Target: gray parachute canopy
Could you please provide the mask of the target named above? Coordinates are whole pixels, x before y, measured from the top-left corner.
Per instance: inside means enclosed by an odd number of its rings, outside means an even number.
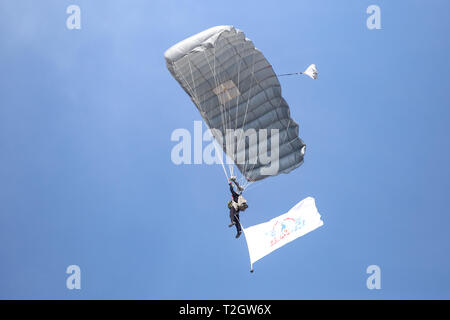
[[[287,173],[303,164],[305,145],[298,135],[299,126],[290,116],[289,106],[283,98],[279,81],[271,66],[264,56],[242,32],[232,26],[218,26],[206,30],[182,41],[168,49],[164,54],[168,70],[191,98],[222,149],[235,163],[244,177],[249,181],[259,180],[282,173]],[[240,149],[226,140],[228,131],[233,131],[245,136]],[[269,150],[265,153],[278,156],[269,163],[260,156],[261,150]],[[248,137],[252,132],[258,132],[258,140]],[[238,161],[242,152],[246,155],[244,161]],[[278,133],[278,148],[271,138],[276,138]],[[261,129],[266,129],[266,136],[260,134]],[[266,170],[270,167],[277,170]],[[254,157],[258,149],[258,156]]]

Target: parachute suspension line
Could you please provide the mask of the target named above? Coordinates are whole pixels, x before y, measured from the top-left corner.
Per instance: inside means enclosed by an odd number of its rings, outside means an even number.
[[[231,128],[231,112],[228,112],[225,104],[219,103],[220,116],[225,140],[225,145],[226,143],[227,134],[226,130]],[[214,47],[212,51],[214,56],[214,66],[212,67],[207,56],[205,52],[205,54],[209,67],[214,78],[215,85],[216,89],[220,84],[224,82],[220,75],[217,74],[216,69],[216,64],[218,60],[216,53],[216,47]],[[228,164],[229,168],[230,176],[234,175],[234,163]],[[233,47],[226,37],[225,39],[229,45],[227,46]],[[228,146],[226,146],[225,150],[228,150]],[[228,156],[227,152],[225,152],[225,156]],[[239,80],[238,85],[239,87]]]
[[[229,110],[227,111],[224,104],[224,113],[225,125],[226,129],[232,129],[232,115],[231,111],[232,107],[231,102],[232,100],[226,103],[229,103]],[[233,50],[237,55],[238,53],[236,49],[230,42],[228,37],[223,38],[226,40],[227,44],[226,46]],[[234,175],[234,163],[229,163],[229,168],[231,175]],[[240,63],[238,65],[238,73],[237,88],[239,91],[239,79],[240,67]],[[239,97],[240,95],[237,96],[236,110],[238,109],[238,105]],[[235,54],[234,59],[235,63],[240,62],[237,58]],[[231,75],[227,72],[229,71],[225,71],[228,75],[228,77],[231,81]],[[233,149],[233,153],[234,155],[234,151]],[[235,132],[234,130],[233,133]]]
[[[202,106],[202,104],[199,99],[195,89],[195,80],[193,74],[191,63],[190,59],[188,58],[189,67],[190,67],[191,76],[193,83],[194,88],[192,88],[188,81],[183,75],[183,74],[176,71],[176,66],[177,65],[173,64],[175,72],[177,72],[177,74],[180,74],[184,81],[191,96],[193,96],[195,101],[196,101],[198,106],[200,109],[201,113],[204,113]],[[195,68],[195,63],[194,66]]]
[[[185,83],[187,88],[191,94],[197,102],[199,107],[202,112],[204,112],[195,90],[190,86],[189,81],[185,78],[181,72],[177,72],[177,67],[175,63],[172,63],[173,68],[174,66],[174,71],[182,77],[184,82]],[[223,162],[223,155],[219,157],[219,152],[223,152],[219,150],[218,151],[217,145],[218,144],[213,141],[215,149],[221,163],[225,176],[227,183],[229,179],[229,178]],[[191,73],[191,77],[193,80],[193,84],[195,87],[195,85],[192,68],[191,66],[190,59],[188,60],[189,64]]]
[[[181,76],[186,85],[187,88],[192,95],[194,95],[194,92],[189,83],[182,73],[179,73],[176,69],[178,68],[175,63],[174,61],[172,64],[173,68],[174,66],[174,71]]]
[[[236,55],[235,58],[240,63],[238,63],[237,82],[237,88],[240,93],[240,70],[242,57],[240,55],[237,49],[235,48]],[[236,104],[235,123],[234,129],[236,132],[237,127],[237,123],[239,107],[239,100],[241,95],[239,94],[237,97]]]
[[[255,76],[254,77],[255,59],[255,53],[253,53],[252,60],[252,68],[251,77],[252,79],[250,89],[247,91],[249,92],[246,104],[246,108],[245,110],[244,117],[242,125],[242,131],[240,132],[240,136],[238,140],[239,142],[241,138],[243,133],[246,121],[246,117],[248,112],[249,103],[251,95],[252,89],[253,91]],[[248,166],[247,160],[244,165],[243,175],[246,176],[247,170],[247,164]]]
[[[203,51],[204,55],[209,67],[214,79],[214,84],[216,88],[220,85],[216,71],[216,49],[214,46],[213,51],[213,66],[211,66],[211,64],[207,55],[205,51]],[[223,159],[224,157],[224,152],[218,150],[217,145],[218,144],[214,143],[215,150],[218,155],[220,154],[219,159],[221,163],[223,170],[227,180],[227,183],[229,180],[228,173],[225,167],[225,164]],[[223,126],[225,132],[226,126],[226,120],[224,116],[224,106],[222,106],[222,108],[219,106],[221,113],[222,126]],[[233,174],[232,169],[232,165],[230,165],[230,175],[232,176]],[[226,152],[225,154],[225,160],[226,158]]]
[[[243,186],[244,190],[247,190],[248,187],[254,183],[253,181],[244,181]]]
[[[252,181],[247,184],[245,188],[247,191],[252,190],[262,185],[266,182],[266,179],[258,181],[257,182],[259,183],[255,183],[255,181]]]
[[[240,81],[241,64],[243,60],[243,59],[240,53],[237,49],[238,48],[234,47],[235,55],[235,59],[239,61],[238,68],[238,89],[240,93],[240,87],[239,89]],[[239,102],[240,94],[237,98],[235,120],[234,132],[236,132],[238,123],[239,106]],[[245,181],[246,183],[245,175],[246,171],[244,166],[243,175]],[[249,94],[249,97],[247,101],[246,109],[246,113],[247,113],[248,103],[250,96]],[[244,121],[242,124],[242,129],[244,128],[245,124],[245,119],[244,117]],[[252,90],[253,83],[252,81],[250,90]],[[242,48],[244,45],[244,43],[241,43]],[[249,67],[246,64],[247,68]]]
[[[218,144],[214,141],[211,143],[213,143],[216,151],[216,153],[221,163],[226,179],[227,183],[229,180],[229,178],[224,164],[223,157],[223,152],[222,150],[218,150],[217,145]],[[220,154],[221,156],[218,155]]]
[[[214,140],[213,142],[216,154],[222,166],[227,183],[229,180],[228,174],[224,164],[223,157],[223,153],[222,151],[218,149],[217,144]],[[214,49],[214,68],[212,67],[206,54],[205,51],[203,51],[205,58],[208,64],[212,74],[214,78],[214,83],[216,88],[218,85],[217,79],[215,71],[215,47]],[[204,112],[202,107],[200,111]],[[192,74],[192,70],[191,68],[191,72]],[[209,127],[208,125],[208,129],[210,129]],[[206,81],[206,76],[205,79]]]
[[[249,182],[247,181],[244,186],[244,189],[248,190],[247,189],[255,182],[251,181]]]
[[[216,63],[217,59],[216,52],[216,47],[214,47],[213,50],[213,59],[214,65],[212,70],[208,59],[208,65],[209,65],[214,78],[215,86],[217,89],[221,83],[220,81],[221,79],[218,80],[219,77],[216,72]],[[220,115],[222,123],[222,127],[225,132],[225,128],[226,122],[225,124],[224,110],[224,106],[220,103],[220,99],[219,101],[219,105]]]
[[[223,105],[220,100],[219,102],[219,106],[221,115],[222,125],[224,135],[225,143],[226,145],[226,132],[227,126],[226,109],[225,102]],[[217,75],[216,70],[216,63],[218,60],[216,54],[216,48],[215,46],[213,50],[214,56],[214,73],[213,73],[216,84],[216,88],[223,83],[222,78],[221,80],[221,75]],[[230,163],[228,166],[231,177],[233,175],[232,170],[232,166]],[[227,155],[225,151],[225,160]],[[227,148],[224,149],[227,150]]]
[[[193,73],[190,59],[188,59],[189,66],[192,80],[194,90],[193,95],[194,93],[195,100],[197,100],[198,104],[200,104],[198,100],[199,100],[196,92],[196,88],[194,75]]]
[[[243,59],[241,55],[241,54],[236,47],[234,47],[235,55],[235,60],[238,65],[237,77],[237,81],[238,91],[241,92],[240,84],[240,80],[241,66]],[[236,132],[238,124],[239,106],[239,100],[241,96],[241,94],[239,94],[236,100],[236,106],[235,119],[234,132]],[[239,183],[244,189],[245,191],[247,181],[245,177],[245,170],[244,170],[241,178],[240,179]],[[244,43],[240,43],[241,49],[244,47]],[[243,123],[242,126],[243,128],[245,123]]]
[[[281,74],[277,75],[278,77],[285,76],[300,75],[304,73],[302,72],[297,72],[295,73],[291,73]]]
[[[222,127],[225,134],[225,139],[226,137],[226,121],[225,112],[226,114],[225,105],[219,100],[219,104],[220,114],[222,122]],[[222,79],[220,79],[220,75],[217,75],[216,70],[216,61],[218,60],[216,54],[216,48],[215,46],[213,51],[214,53],[214,77],[216,84],[216,88],[222,83]],[[219,78],[218,80],[217,82],[217,78]]]
[[[240,78],[241,66],[242,60],[239,52],[236,47],[231,45],[228,39],[227,40],[228,44],[231,46],[235,53],[234,57],[235,65],[237,64],[238,65],[237,74],[237,89],[239,93],[241,93],[240,84]],[[234,131],[232,132],[236,132],[237,126],[238,115],[239,107],[239,101],[241,94],[240,94],[236,97],[235,112],[235,120]],[[231,107],[230,109],[229,118],[229,123],[231,129],[232,127]],[[234,177],[234,164],[230,164],[230,169],[231,173]],[[240,185],[242,185],[241,182]]]

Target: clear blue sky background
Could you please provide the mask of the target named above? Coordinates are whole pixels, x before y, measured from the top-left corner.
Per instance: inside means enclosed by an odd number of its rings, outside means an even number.
[[[282,1],[60,1],[1,1],[0,6],[0,298],[123,299],[339,299],[450,298],[450,221],[448,203],[450,186],[449,99],[450,83],[449,0],[371,1],[360,0]],[[162,53],[173,44],[207,28],[228,23],[242,29],[280,73],[301,71],[312,62],[319,66],[319,81],[295,77],[282,79],[283,94],[300,126],[300,134],[308,146],[304,165],[290,174],[268,179],[246,193],[251,208],[241,217],[245,226],[261,223],[283,213],[306,196],[315,196],[325,226],[283,247],[255,264],[255,274],[249,273],[249,260],[244,236],[236,241],[234,230],[227,228],[229,193],[221,166],[193,165],[175,166],[170,160],[172,130],[179,128],[193,129],[193,121],[202,119],[193,104],[166,69]],[[66,289],[66,267],[74,263],[82,267],[82,290]],[[82,30],[67,30],[65,10],[71,3],[81,6]],[[381,291],[366,289],[366,267],[379,264],[382,274]],[[373,3],[381,7],[382,30],[368,30],[366,8]]]

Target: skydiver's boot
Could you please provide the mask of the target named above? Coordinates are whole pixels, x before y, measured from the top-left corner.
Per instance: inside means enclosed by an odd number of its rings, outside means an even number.
[[[235,225],[236,224],[233,220],[229,225],[228,227],[231,227]]]
[[[238,233],[236,235],[236,239],[239,238],[242,232],[243,231],[238,231]]]

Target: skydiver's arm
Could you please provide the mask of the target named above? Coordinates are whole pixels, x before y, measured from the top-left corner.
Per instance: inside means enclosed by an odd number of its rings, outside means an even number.
[[[232,183],[232,182],[229,183],[230,189],[231,192],[233,197],[239,196],[234,190]]]
[[[238,189],[238,190],[242,192],[243,190],[243,188],[239,185],[237,181],[233,180],[236,185]]]

